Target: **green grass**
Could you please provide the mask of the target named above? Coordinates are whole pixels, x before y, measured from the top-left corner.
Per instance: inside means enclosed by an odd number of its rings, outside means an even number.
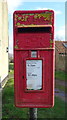
[[[57,89],[58,88],[60,89],[58,90],[65,91],[65,86],[57,85]]]
[[[57,85],[56,88],[57,88],[61,91],[65,91],[63,92],[67,93],[67,85],[66,87],[61,85]]]
[[[14,120],[14,118],[19,118],[17,120],[20,118],[23,118],[28,119],[28,113],[29,109],[27,108],[18,108],[14,106],[14,86],[13,88],[14,83],[14,79],[12,78],[10,78],[3,90],[3,99],[2,97],[3,101],[3,105],[2,112],[3,118],[12,118]],[[64,118],[65,116],[65,104],[67,107],[67,104],[57,97],[55,97],[55,106],[52,108],[38,108],[38,118]]]
[[[66,73],[63,71],[55,71],[55,78],[61,80],[67,80],[67,73]]]
[[[2,100],[3,98],[3,105],[2,112],[3,118],[27,118],[28,109],[26,107],[25,109],[21,108],[16,108],[14,105],[14,90],[13,85],[14,81],[13,83],[14,79],[9,79],[9,80],[6,85],[4,89],[3,90],[3,95]]]

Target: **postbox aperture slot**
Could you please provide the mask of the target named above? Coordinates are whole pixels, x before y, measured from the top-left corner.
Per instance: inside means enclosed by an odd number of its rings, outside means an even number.
[[[43,89],[42,86],[42,60],[26,60],[26,89],[29,90],[42,90]]]
[[[39,32],[37,33],[41,32],[39,33],[43,32],[50,33],[51,31],[51,27],[27,27],[29,28],[23,27],[25,28],[18,28],[18,33],[34,33]]]

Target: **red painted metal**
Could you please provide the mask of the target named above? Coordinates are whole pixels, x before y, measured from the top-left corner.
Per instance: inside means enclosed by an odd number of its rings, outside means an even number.
[[[38,10],[36,11],[15,11],[13,17],[13,21],[14,39],[14,87],[15,99],[15,103],[16,107],[23,107],[38,108],[42,108],[53,107],[54,105],[54,56],[55,58],[54,53],[54,12],[51,10]],[[26,87],[26,60],[42,60],[42,90],[27,90]],[[31,51],[35,51],[37,52],[37,56],[36,58],[32,58],[31,55]]]

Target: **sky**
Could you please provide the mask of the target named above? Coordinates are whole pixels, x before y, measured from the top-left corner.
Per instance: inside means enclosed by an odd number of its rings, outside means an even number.
[[[13,12],[16,10],[40,10],[44,9],[42,10],[50,9],[54,10],[55,15],[54,19],[55,17],[54,24],[54,29],[55,27],[54,35],[54,39],[57,40],[61,40],[61,41],[65,40],[65,2],[62,1],[64,0],[61,0],[61,3],[60,0],[57,0],[53,2],[49,0],[48,1],[47,3],[46,0],[36,0],[36,2],[34,2],[31,0],[27,1],[29,0],[7,0],[8,4],[8,12],[9,26],[9,53],[13,53]],[[33,2],[30,2],[31,1]]]

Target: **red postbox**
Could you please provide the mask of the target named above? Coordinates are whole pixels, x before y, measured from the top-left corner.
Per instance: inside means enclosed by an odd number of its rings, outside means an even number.
[[[15,100],[15,105],[18,107],[25,107],[36,108],[40,108],[53,107],[54,103],[54,12],[51,10],[39,10],[35,11],[15,11],[14,14],[13,19],[14,37],[14,82]]]

